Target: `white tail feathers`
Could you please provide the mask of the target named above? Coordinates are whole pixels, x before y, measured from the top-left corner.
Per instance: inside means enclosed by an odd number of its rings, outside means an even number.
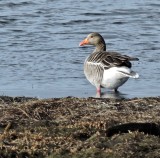
[[[122,67],[118,69],[118,72],[120,72],[124,75],[131,78],[135,78],[135,79],[139,78],[139,74],[135,72],[130,69],[125,67]]]
[[[139,78],[139,74],[133,71],[131,71],[130,76],[131,77],[136,79]]]
[[[135,78],[135,79],[139,78],[139,74],[133,71],[129,72],[119,71],[120,72],[124,75],[131,78]]]

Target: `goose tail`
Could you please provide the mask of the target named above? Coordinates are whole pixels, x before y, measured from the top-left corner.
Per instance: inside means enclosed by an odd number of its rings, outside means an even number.
[[[119,72],[120,72],[124,75],[128,77],[136,79],[139,78],[139,74],[134,71],[131,70],[130,72],[122,71],[119,70]]]

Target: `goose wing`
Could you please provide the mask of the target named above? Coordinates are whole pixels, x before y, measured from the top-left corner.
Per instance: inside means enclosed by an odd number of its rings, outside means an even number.
[[[105,69],[112,67],[119,66],[125,66],[129,68],[131,68],[131,66],[132,66],[130,61],[135,61],[140,59],[132,57],[125,55],[123,55],[119,53],[115,52],[101,52],[106,55],[103,57],[105,58],[101,59],[101,63],[102,63]]]

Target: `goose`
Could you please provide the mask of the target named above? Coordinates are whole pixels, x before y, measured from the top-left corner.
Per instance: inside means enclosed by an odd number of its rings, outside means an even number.
[[[132,65],[130,61],[136,61],[140,59],[133,57],[132,57],[115,52],[110,51],[106,51],[106,44],[104,39],[99,33],[95,32],[93,32],[88,35],[85,39],[80,42],[79,46],[90,45],[91,45],[95,46],[95,50],[87,57],[84,63],[84,73],[87,79],[90,83],[96,87],[97,92],[98,96],[101,96],[101,88],[106,88],[114,90],[116,92],[118,92],[118,88],[124,84],[129,78],[139,78],[139,74],[131,70]]]

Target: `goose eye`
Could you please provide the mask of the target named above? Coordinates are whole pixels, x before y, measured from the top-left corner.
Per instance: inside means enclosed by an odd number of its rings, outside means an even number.
[[[93,38],[93,36],[90,37]]]

